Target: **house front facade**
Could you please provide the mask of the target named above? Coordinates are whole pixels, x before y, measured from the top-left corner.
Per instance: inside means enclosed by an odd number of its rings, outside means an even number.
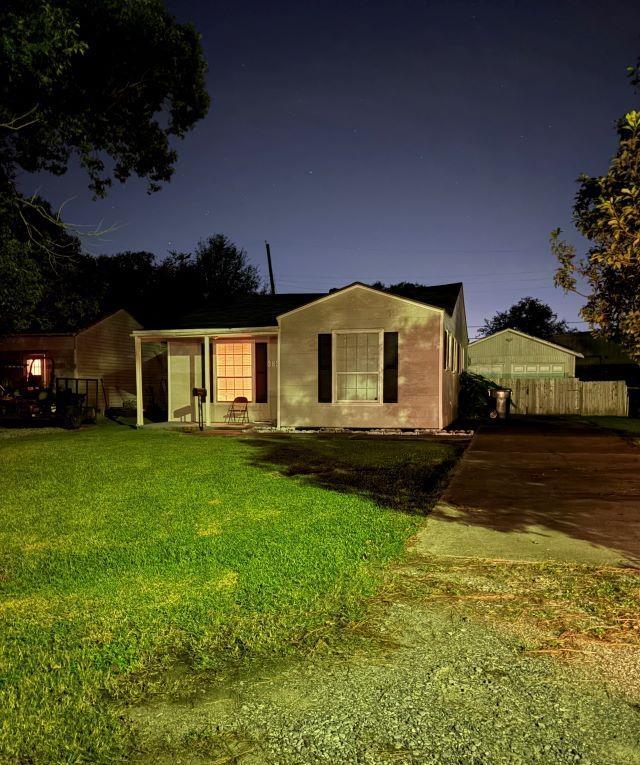
[[[418,288],[410,297],[356,283],[327,294],[257,295],[244,298],[229,306],[203,308],[185,319],[178,327],[165,330],[140,330],[133,332],[137,364],[137,391],[144,390],[142,362],[144,343],[167,342],[168,421],[195,422],[197,417],[197,402],[192,389],[206,388],[205,424],[223,423],[233,400],[241,396],[248,400],[248,419],[255,423],[267,423],[286,428],[376,428],[439,429],[451,423],[457,415],[458,382],[468,341],[462,284]],[[138,404],[138,426],[144,425],[143,407]]]
[[[493,380],[508,378],[533,379],[575,378],[576,358],[581,358],[581,354],[567,347],[511,329],[506,329],[469,343],[468,348],[467,367],[468,371]]]

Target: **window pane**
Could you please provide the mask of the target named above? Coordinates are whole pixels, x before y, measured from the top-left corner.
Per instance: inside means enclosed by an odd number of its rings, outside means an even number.
[[[359,333],[339,333],[336,337],[336,377],[337,399],[341,401],[378,401],[378,376],[381,350],[378,332],[361,332]]]
[[[219,402],[230,402],[239,396],[243,396],[251,401],[253,382],[253,373],[251,359],[251,342],[222,342],[215,343],[216,369],[216,397]]]

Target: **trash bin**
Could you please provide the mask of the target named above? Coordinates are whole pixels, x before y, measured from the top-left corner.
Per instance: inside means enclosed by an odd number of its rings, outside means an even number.
[[[497,389],[495,388],[490,390],[491,403],[490,416],[493,419],[508,419],[510,411],[511,393],[511,389],[505,388]]]

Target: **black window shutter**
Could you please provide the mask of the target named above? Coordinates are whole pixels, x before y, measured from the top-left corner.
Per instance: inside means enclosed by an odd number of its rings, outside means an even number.
[[[256,386],[256,403],[268,403],[268,383],[267,360],[267,343],[258,341],[255,345],[255,364]]]
[[[384,332],[384,364],[383,387],[383,403],[398,403],[398,332]]]
[[[332,403],[332,334],[318,334],[318,402],[323,403]]]

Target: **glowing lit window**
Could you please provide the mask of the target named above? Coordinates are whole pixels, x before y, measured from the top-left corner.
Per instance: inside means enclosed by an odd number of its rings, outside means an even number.
[[[379,400],[379,383],[381,348],[380,332],[360,332],[358,333],[337,333],[336,338],[336,400],[349,402],[358,401],[367,401],[371,402]]]
[[[252,400],[253,379],[252,374],[252,350],[250,342],[216,342],[216,381],[217,401],[222,402],[231,402],[238,397],[245,397],[248,401]]]
[[[35,358],[33,359],[27,359],[27,366],[28,374],[34,376],[42,376],[42,358]]]

